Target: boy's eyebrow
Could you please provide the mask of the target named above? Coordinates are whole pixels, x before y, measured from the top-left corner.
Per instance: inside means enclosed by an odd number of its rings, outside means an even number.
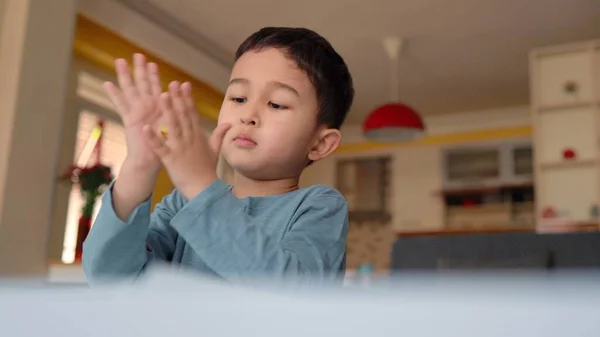
[[[300,97],[300,95],[298,91],[293,87],[287,84],[277,81],[270,81],[269,84],[277,87],[291,92],[295,95],[299,97]],[[243,78],[234,78],[229,81],[228,87],[234,84],[240,84],[247,85],[251,82],[247,79]]]
[[[293,87],[284,83],[277,81],[271,81],[269,84],[273,85],[277,87],[288,91],[294,94],[295,96],[300,97],[300,95],[298,91]]]
[[[232,78],[228,84],[228,86],[230,86],[234,84],[243,84],[248,85],[250,81],[244,78],[233,78],[233,80]]]

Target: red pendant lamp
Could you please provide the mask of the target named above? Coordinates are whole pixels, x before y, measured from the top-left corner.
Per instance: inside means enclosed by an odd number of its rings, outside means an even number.
[[[422,118],[414,109],[407,105],[399,102],[398,97],[399,90],[397,69],[398,59],[398,54],[402,47],[403,41],[396,37],[388,37],[383,40],[384,48],[390,59],[391,72],[391,101],[376,108],[370,113],[363,123],[363,134],[367,139],[378,142],[400,142],[413,140],[424,136],[425,132],[425,125]]]

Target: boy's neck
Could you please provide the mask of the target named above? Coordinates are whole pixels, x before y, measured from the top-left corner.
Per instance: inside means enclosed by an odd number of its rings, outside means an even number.
[[[241,198],[249,197],[253,196],[257,197],[282,194],[290,192],[299,189],[299,178],[296,177],[287,179],[273,180],[259,181],[248,178],[236,172],[234,175],[232,192],[236,197]]]

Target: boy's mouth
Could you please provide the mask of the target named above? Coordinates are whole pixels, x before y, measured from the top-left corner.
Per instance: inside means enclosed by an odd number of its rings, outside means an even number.
[[[240,134],[233,139],[234,143],[238,145],[238,146],[245,147],[247,148],[256,146],[257,144],[251,137],[245,134]]]

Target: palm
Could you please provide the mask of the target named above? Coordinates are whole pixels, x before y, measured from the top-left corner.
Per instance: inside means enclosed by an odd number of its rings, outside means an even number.
[[[145,125],[149,125],[155,128],[159,128],[158,122],[159,118],[158,103],[158,98],[162,90],[156,65],[152,63],[147,63],[143,55],[138,54],[134,56],[134,70],[132,78],[127,61],[118,59],[115,63],[119,89],[111,83],[106,83],[106,90],[117,111],[121,117],[126,131],[128,157],[130,157],[141,165],[160,166],[160,161],[147,144],[142,130]]]
[[[135,98],[129,100],[131,105],[130,109],[133,113],[126,114],[122,117],[124,125],[129,127],[136,128],[141,128],[147,124],[152,124],[156,122],[159,116],[157,100],[158,100],[158,96],[151,96],[144,99],[139,100]]]

